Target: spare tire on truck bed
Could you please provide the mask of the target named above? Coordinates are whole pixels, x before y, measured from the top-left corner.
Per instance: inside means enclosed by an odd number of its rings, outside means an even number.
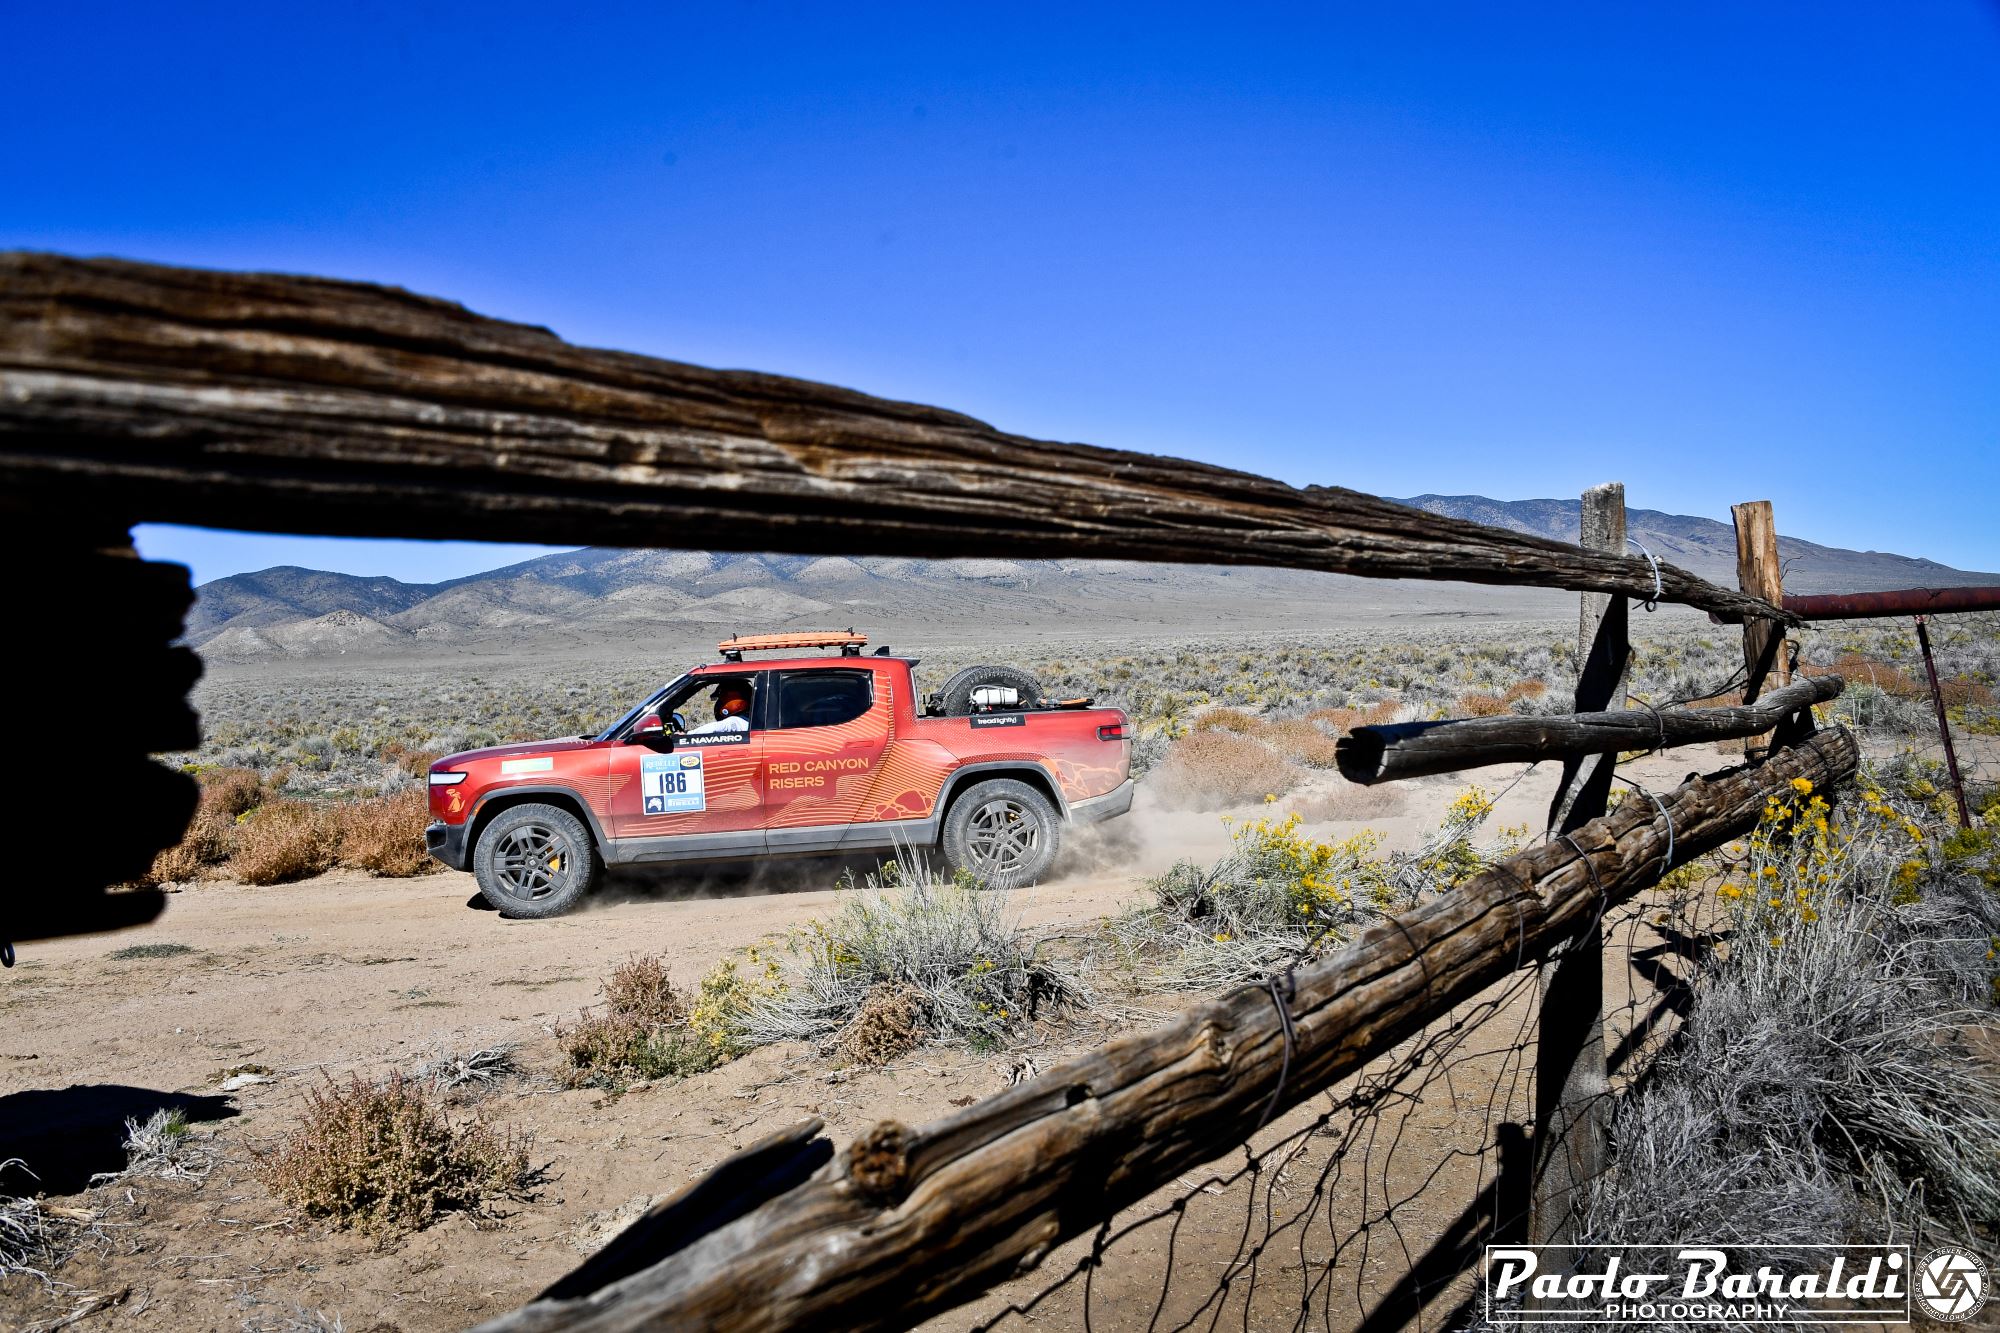
[[[1030,673],[1009,666],[983,664],[966,668],[950,677],[928,700],[933,715],[952,717],[968,716],[977,711],[973,697],[975,691],[991,687],[1014,692],[1014,703],[1001,705],[1001,709],[1038,707],[1044,701],[1039,684]]]

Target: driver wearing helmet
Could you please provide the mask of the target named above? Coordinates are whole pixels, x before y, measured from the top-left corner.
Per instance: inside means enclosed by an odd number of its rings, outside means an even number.
[[[714,707],[714,721],[692,729],[688,735],[702,735],[729,732],[747,732],[749,728],[749,715],[752,697],[751,688],[746,681],[730,680],[722,683],[716,689]]]

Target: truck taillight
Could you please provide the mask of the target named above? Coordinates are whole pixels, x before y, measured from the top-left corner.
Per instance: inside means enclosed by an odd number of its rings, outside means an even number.
[[[1125,739],[1125,729],[1122,723],[1099,726],[1097,730],[1097,736],[1100,741],[1112,741]]]

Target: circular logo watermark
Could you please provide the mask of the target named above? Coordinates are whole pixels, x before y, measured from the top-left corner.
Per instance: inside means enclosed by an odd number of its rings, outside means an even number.
[[[1985,1265],[1977,1256],[1958,1248],[1940,1247],[1926,1255],[1917,1273],[1916,1294],[1921,1309],[1934,1320],[1953,1323],[1964,1321],[1979,1313],[1986,1304],[1990,1291],[1989,1275]]]

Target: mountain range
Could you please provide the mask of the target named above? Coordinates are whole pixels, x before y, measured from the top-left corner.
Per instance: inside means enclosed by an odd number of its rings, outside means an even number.
[[[1134,625],[1237,624],[1249,608],[1302,607],[1333,615],[1354,613],[1537,614],[1567,605],[1567,593],[1431,584],[1423,597],[1388,593],[1411,586],[1313,572],[1249,567],[1177,566],[1082,560],[935,560],[590,548],[551,555],[447,582],[426,585],[284,566],[201,584],[185,637],[211,659],[242,660],[355,653],[371,656],[499,643],[554,630],[569,638],[607,641],[651,636],[668,629],[689,634],[891,622],[992,627],[998,621]],[[1847,550],[1781,537],[1787,589],[1807,593],[2000,581],[2000,576],[1968,572],[1908,556]],[[1712,519],[1630,509],[1627,529],[1655,556],[1719,583],[1734,584],[1735,544],[1732,527]],[[1478,496],[1423,495],[1399,501],[1412,507],[1573,543],[1581,527],[1577,500],[1498,501]]]

